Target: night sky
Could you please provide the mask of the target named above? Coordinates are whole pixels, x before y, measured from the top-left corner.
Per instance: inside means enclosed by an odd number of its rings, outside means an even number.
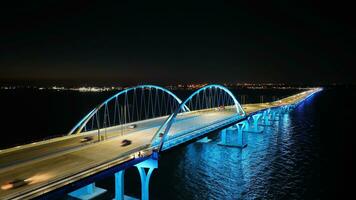
[[[0,5],[0,82],[70,83],[83,84],[91,83],[118,84],[156,83],[225,82],[251,82],[255,83],[272,82],[317,84],[340,83],[355,83],[354,77],[351,71],[355,63],[352,50],[355,43],[355,28],[351,24],[353,7],[340,1],[329,3],[322,1],[298,1],[294,2],[282,1],[275,3],[251,0],[246,3],[235,3],[235,1],[168,1],[160,2],[132,0],[127,3],[76,1],[38,1],[16,2],[11,5]]]

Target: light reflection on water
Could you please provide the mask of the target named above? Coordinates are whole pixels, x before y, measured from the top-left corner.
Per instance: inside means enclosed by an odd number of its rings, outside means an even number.
[[[309,156],[314,153],[311,148],[312,142],[310,136],[312,133],[308,121],[301,118],[306,116],[296,114],[299,110],[290,114],[281,115],[280,120],[273,122],[272,126],[266,126],[263,133],[249,133],[247,148],[242,149],[217,145],[219,137],[215,136],[213,141],[207,144],[193,143],[174,151],[165,153],[160,162],[169,162],[172,158],[166,159],[166,157],[175,156],[179,161],[177,166],[171,166],[161,171],[173,170],[177,179],[183,179],[179,181],[185,185],[171,189],[166,186],[162,186],[169,191],[163,193],[158,191],[152,186],[152,196],[158,199],[164,199],[168,197],[171,199],[249,199],[264,198],[268,199],[291,198],[298,198],[307,190],[302,185],[305,169],[309,167]],[[159,179],[164,181],[169,178],[165,172],[157,172],[158,178],[154,180],[152,185],[159,185]],[[180,193],[176,196],[170,195]]]

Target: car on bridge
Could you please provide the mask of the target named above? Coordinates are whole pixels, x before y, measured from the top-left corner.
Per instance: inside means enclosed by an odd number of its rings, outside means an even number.
[[[225,106],[224,105],[220,105],[222,106],[218,106],[217,108],[215,108],[216,111],[225,110]]]
[[[128,128],[133,129],[137,127],[137,125],[136,124],[132,124],[128,126]]]
[[[80,139],[80,141],[81,143],[88,142],[93,140],[93,137],[89,136],[87,136],[85,137]]]
[[[122,147],[130,145],[132,142],[131,140],[124,139],[121,144]]]
[[[10,181],[2,185],[1,188],[3,190],[15,189],[16,188],[27,185],[32,181],[28,180],[22,180],[16,179],[11,181]]]

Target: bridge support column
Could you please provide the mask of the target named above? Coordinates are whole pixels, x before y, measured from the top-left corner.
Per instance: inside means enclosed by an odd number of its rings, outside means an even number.
[[[292,111],[296,106],[296,104],[291,104],[289,105],[288,105],[287,109],[288,111]]]
[[[278,112],[280,116],[283,112],[283,114],[287,112],[288,110],[288,106],[283,106],[279,108],[279,112]]]
[[[233,146],[232,144],[228,144],[227,140],[227,136],[232,135],[232,132],[234,132],[234,130],[237,129],[232,126],[221,130],[220,133],[221,140],[220,141],[218,144],[220,145],[229,146]]]
[[[128,199],[128,197],[124,195],[124,178],[125,170],[121,170],[121,171],[115,173],[115,195],[114,200],[121,200]]]
[[[137,168],[139,172],[141,181],[141,200],[148,200],[149,198],[149,181],[151,176],[154,169],[158,167],[157,155],[153,155],[152,158],[149,159],[135,165]],[[125,170],[122,170],[116,173],[115,174],[115,198],[112,200],[139,200],[135,198],[128,196],[124,194],[124,178]],[[146,172],[145,168],[149,168],[148,169],[147,175]]]
[[[154,169],[158,168],[158,161],[155,159],[151,159],[153,158],[146,160],[136,165],[137,168],[139,172],[141,181],[141,200],[148,200],[149,198],[149,184],[150,178]],[[148,171],[146,174],[146,170],[144,169],[148,169]]]
[[[279,111],[280,113],[279,109],[277,110],[272,110],[270,118],[271,121],[278,121],[279,119],[279,114],[280,116]]]
[[[77,198],[83,200],[89,200],[94,198],[100,195],[105,192],[106,192],[106,190],[95,186],[95,183],[92,183],[90,184],[72,192],[68,194],[69,196]]]
[[[269,119],[270,109],[269,109],[265,111],[264,110],[262,118],[263,122],[262,121],[261,125],[266,126],[271,126],[272,125]]]
[[[263,132],[263,127],[259,126],[258,127],[258,122],[262,115],[263,114],[257,113],[259,114],[251,115],[253,116],[249,118],[248,121],[252,123],[247,126],[248,128],[244,131],[249,132],[258,133]]]
[[[226,144],[226,129],[224,129],[220,131],[221,139],[219,144]]]
[[[217,144],[225,146],[231,146],[236,147],[243,148],[247,146],[247,133],[243,131],[243,130],[246,125],[246,123],[245,122],[241,122],[228,128],[221,131],[221,141]],[[228,143],[227,141],[227,136],[232,137],[234,138],[232,139],[230,139]],[[235,136],[236,134],[236,138]]]
[[[236,124],[237,128],[237,147],[244,148],[247,146],[247,133],[244,131],[243,130],[248,122],[244,122]]]
[[[281,109],[281,112],[279,113],[287,113],[293,110],[294,106],[295,105],[285,105],[287,106],[283,106]]]

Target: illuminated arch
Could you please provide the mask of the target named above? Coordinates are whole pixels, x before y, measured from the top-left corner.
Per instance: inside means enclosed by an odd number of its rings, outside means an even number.
[[[244,117],[246,114],[240,104],[230,90],[225,87],[221,85],[215,84],[210,84],[212,85],[207,85],[199,89],[189,96],[185,101],[181,103],[174,113],[173,113],[168,117],[164,123],[158,130],[153,137],[151,141],[151,146],[154,146],[158,144],[155,142],[160,137],[158,146],[159,151],[161,151],[164,142],[168,134],[173,122],[177,116],[181,111],[185,112],[184,108],[188,107],[187,106],[186,104],[201,91],[213,88],[217,88],[223,91],[230,96],[233,102],[234,106],[236,110],[236,114],[242,117]],[[160,134],[164,134],[161,137],[160,136]]]
[[[119,96],[131,91],[138,89],[150,89],[155,88],[153,89],[159,90],[166,93],[175,99],[179,105],[183,102],[173,93],[167,89],[159,86],[153,85],[140,85],[134,87],[128,88],[117,93],[109,98],[92,110],[74,126],[68,134],[69,135],[80,133],[84,127],[93,116],[104,106]],[[183,108],[184,111],[189,111],[189,108],[185,106]]]

